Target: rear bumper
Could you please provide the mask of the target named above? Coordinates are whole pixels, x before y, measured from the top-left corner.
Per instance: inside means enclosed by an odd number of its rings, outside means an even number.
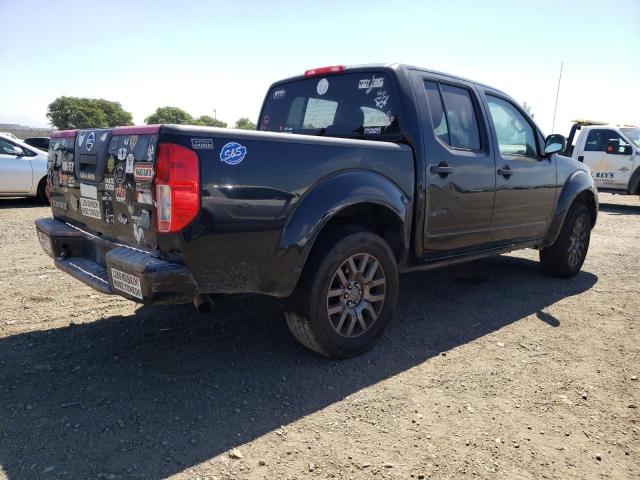
[[[56,267],[98,291],[108,294],[116,294],[144,304],[173,303],[189,303],[198,291],[198,286],[191,273],[184,265],[161,260],[151,253],[118,244],[90,234],[57,219],[46,218],[35,221],[37,233],[41,246],[49,256],[53,258]]]

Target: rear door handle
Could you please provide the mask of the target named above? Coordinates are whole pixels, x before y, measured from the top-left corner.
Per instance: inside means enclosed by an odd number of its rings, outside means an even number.
[[[497,170],[497,174],[502,176],[506,178],[509,178],[514,172],[508,165],[504,167]]]
[[[438,174],[443,178],[452,173],[454,169],[445,162],[442,162],[438,165],[432,165],[430,168],[430,172],[433,174]]]

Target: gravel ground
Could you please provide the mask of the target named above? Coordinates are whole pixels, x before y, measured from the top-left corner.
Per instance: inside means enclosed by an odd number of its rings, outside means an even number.
[[[602,195],[600,216],[582,274],[571,280],[550,279],[540,272],[536,251],[527,251],[439,271],[403,275],[396,320],[373,351],[349,361],[330,361],[306,351],[290,336],[280,313],[280,300],[249,296],[220,298],[213,314],[198,317],[191,306],[143,307],[117,297],[101,295],[55,269],[38,245],[32,221],[49,214],[48,209],[20,199],[0,200],[0,444],[0,479],[86,478],[125,479],[185,478],[216,479],[377,478],[640,479],[640,284],[640,203],[637,198]]]

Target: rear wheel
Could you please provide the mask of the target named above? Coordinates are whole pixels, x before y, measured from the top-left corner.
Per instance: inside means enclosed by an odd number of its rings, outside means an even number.
[[[37,198],[39,202],[43,203],[48,205],[50,203],[49,200],[47,193],[48,184],[47,183],[47,177],[43,177],[40,181],[38,185],[37,192]]]
[[[540,251],[540,260],[544,271],[549,275],[566,278],[575,276],[580,270],[586,257],[589,246],[592,220],[588,209],[582,204],[575,203],[570,208],[560,233],[554,244]]]
[[[329,357],[345,358],[357,355],[369,349],[391,320],[397,299],[398,283],[397,265],[393,253],[386,242],[378,235],[365,231],[345,231],[323,237],[312,252],[285,315],[289,328],[297,340],[309,349]]]

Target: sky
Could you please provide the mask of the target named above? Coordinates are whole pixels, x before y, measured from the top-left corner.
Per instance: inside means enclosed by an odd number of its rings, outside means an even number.
[[[179,106],[194,116],[213,115],[231,125],[242,116],[256,121],[266,91],[272,82],[318,66],[401,62],[458,75],[501,89],[521,103],[526,101],[544,133],[551,133],[560,65],[564,63],[554,132],[567,134],[574,117],[640,125],[640,0],[468,1],[464,0],[416,1],[290,1],[100,0],[0,0],[0,66],[0,123],[18,123],[31,126],[48,126],[47,105],[60,95],[101,98],[120,102],[138,125],[159,106]]]

